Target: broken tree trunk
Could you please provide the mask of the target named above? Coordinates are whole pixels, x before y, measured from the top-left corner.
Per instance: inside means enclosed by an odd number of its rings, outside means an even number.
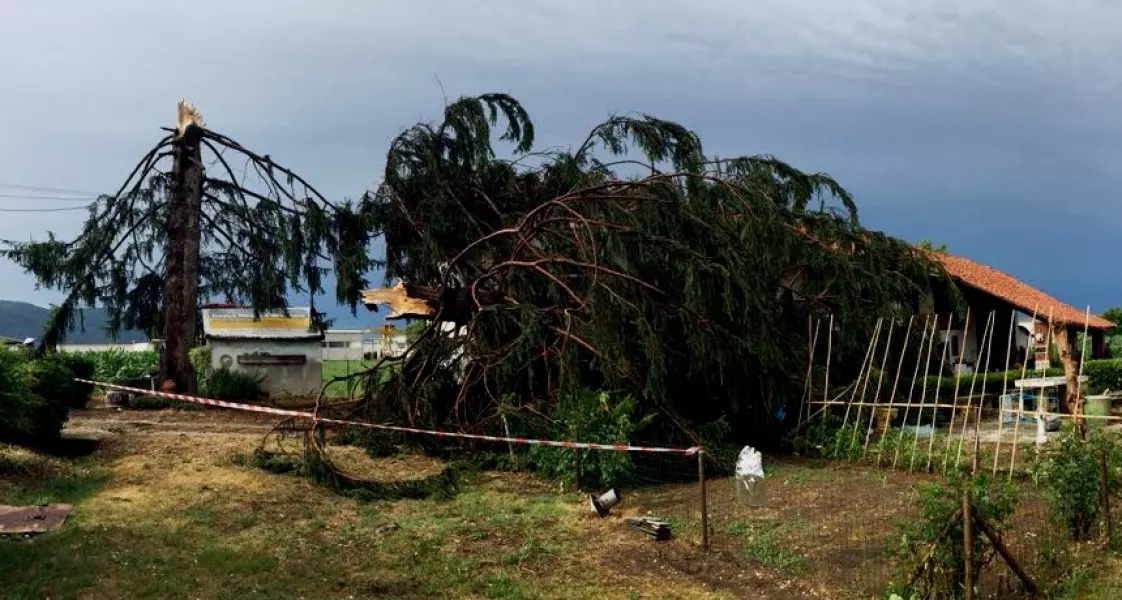
[[[385,318],[392,320],[394,319],[409,318],[430,319],[435,314],[439,299],[438,294],[423,295],[413,289],[415,295],[411,295],[403,281],[399,281],[396,285],[390,288],[379,288],[362,291],[363,303],[372,310],[376,310],[377,305],[389,305],[391,313]]]
[[[175,135],[173,155],[174,161],[168,193],[168,221],[165,253],[164,310],[164,347],[161,357],[160,382],[174,381],[178,393],[195,393],[196,377],[188,355],[195,338],[198,288],[198,267],[200,248],[200,232],[199,225],[203,188],[203,168],[200,148],[203,132],[201,117],[192,106],[181,100]]]
[[[391,311],[386,320],[407,319],[438,320],[463,325],[470,321],[477,307],[469,289],[451,287],[442,289],[438,286],[424,286],[400,281],[392,287],[366,290],[362,292],[363,302],[368,309],[376,311],[378,305],[388,305]],[[502,297],[497,291],[477,291],[477,298],[484,304],[495,304],[501,301]]]
[[[1065,381],[1065,389],[1063,410],[1072,415],[1076,430],[1082,438],[1084,434],[1083,409],[1080,388],[1078,383],[1079,371],[1075,356],[1075,336],[1066,323],[1052,324],[1052,333],[1054,341],[1058,349],[1060,362],[1064,371]]]

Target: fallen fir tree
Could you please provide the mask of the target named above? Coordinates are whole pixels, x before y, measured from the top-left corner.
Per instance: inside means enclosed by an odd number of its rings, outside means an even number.
[[[386,246],[386,284],[397,281],[397,287],[367,292],[367,304],[390,303],[397,317],[426,319],[429,325],[413,342],[390,377],[371,373],[358,414],[418,426],[500,431],[514,418],[532,433],[549,435],[552,411],[563,391],[585,387],[635,397],[640,412],[660,415],[648,437],[663,442],[698,442],[698,431],[730,433],[732,439],[764,446],[776,441],[797,412],[805,381],[809,316],[834,315],[834,365],[839,383],[854,378],[876,319],[913,310],[934,277],[946,278],[940,266],[906,243],[861,227],[852,196],[828,175],[805,173],[768,155],[717,160],[706,157],[699,137],[680,125],[645,115],[613,118],[595,127],[572,151],[533,151],[534,127],[525,109],[510,96],[494,94],[461,99],[447,106],[442,123],[420,123],[397,137],[389,150],[383,183],[362,200]],[[496,137],[513,150],[513,158],[500,158],[491,141]]]

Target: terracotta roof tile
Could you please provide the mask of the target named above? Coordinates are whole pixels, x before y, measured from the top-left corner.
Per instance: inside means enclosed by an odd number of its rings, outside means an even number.
[[[1086,311],[1062,302],[1055,298],[1001,271],[966,258],[942,252],[931,252],[932,257],[940,261],[952,277],[959,282],[994,296],[1009,303],[1030,315],[1036,310],[1039,318],[1047,320],[1050,308],[1054,321],[1078,325],[1084,324],[1086,317]],[[1109,329],[1114,327],[1113,323],[1099,316],[1092,314],[1087,322],[1088,327],[1092,329]]]

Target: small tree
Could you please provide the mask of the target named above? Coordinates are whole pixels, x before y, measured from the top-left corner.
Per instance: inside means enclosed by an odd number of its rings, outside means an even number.
[[[332,267],[336,278],[336,299],[355,308],[368,271],[378,264],[369,255],[370,214],[352,203],[330,201],[299,175],[224,135],[207,128],[195,108],[181,100],[177,126],[145,154],[116,193],[103,196],[90,206],[90,215],[77,238],[63,242],[49,232],[46,241],[7,241],[3,253],[31,274],[44,286],[67,294],[50,319],[41,347],[48,349],[57,345],[71,328],[81,326],[81,307],[100,305],[109,312],[108,330],[111,336],[123,328],[143,330],[166,341],[160,367],[161,379],[174,381],[180,390],[193,391],[196,383],[189,355],[196,333],[199,299],[215,299],[251,305],[255,312],[285,308],[290,292],[307,293],[313,308],[325,273]]]

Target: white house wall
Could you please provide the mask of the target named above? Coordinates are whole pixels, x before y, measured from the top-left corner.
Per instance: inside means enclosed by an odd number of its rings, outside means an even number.
[[[322,345],[322,360],[353,361],[361,361],[363,357],[363,342],[364,332],[360,330],[327,330]]]
[[[211,349],[211,367],[216,370],[225,367],[234,372],[246,373],[258,378],[264,377],[260,387],[272,397],[315,397],[323,386],[322,367],[322,350],[320,341],[248,340],[211,340],[207,342]],[[301,365],[244,365],[238,363],[238,356],[255,353],[281,355],[304,355],[305,363]]]
[[[978,354],[978,336],[975,331],[971,331],[969,337],[964,330],[953,330],[948,331],[945,329],[940,332],[940,344],[947,343],[948,338],[953,340],[957,337],[958,352],[954,353],[954,343],[946,351],[946,363],[952,370],[959,364],[960,360],[964,364],[972,366],[974,371],[981,367],[977,364]],[[942,352],[941,346],[935,350]]]

